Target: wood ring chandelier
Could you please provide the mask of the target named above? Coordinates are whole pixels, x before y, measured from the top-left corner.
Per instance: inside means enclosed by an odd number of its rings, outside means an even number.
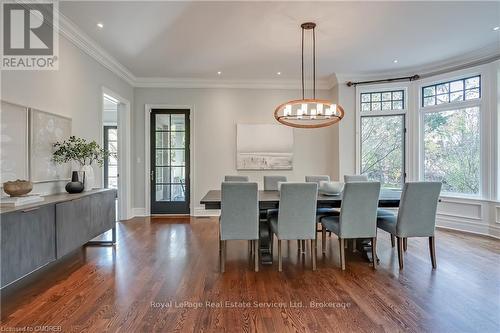
[[[340,121],[344,115],[344,109],[339,105],[335,104],[328,100],[316,99],[316,77],[315,54],[315,30],[316,24],[312,22],[301,23],[302,33],[302,66],[301,70],[302,76],[302,99],[292,100],[281,104],[274,110],[274,116],[277,121],[285,125],[298,128],[317,128],[330,126]],[[305,98],[304,67],[304,38],[305,30],[312,30],[313,60],[313,98]]]

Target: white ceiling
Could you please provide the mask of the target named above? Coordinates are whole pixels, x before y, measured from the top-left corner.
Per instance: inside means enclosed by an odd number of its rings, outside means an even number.
[[[137,77],[150,77],[212,79],[217,78],[217,71],[221,71],[223,79],[244,80],[263,80],[276,79],[278,71],[282,72],[281,79],[300,79],[300,22],[316,21],[317,65],[318,78],[325,78],[335,73],[364,74],[412,70],[483,50],[489,53],[500,53],[500,31],[492,31],[493,27],[500,25],[500,2],[252,2],[72,2],[60,2],[60,11]],[[96,28],[99,21],[105,25],[103,29]]]

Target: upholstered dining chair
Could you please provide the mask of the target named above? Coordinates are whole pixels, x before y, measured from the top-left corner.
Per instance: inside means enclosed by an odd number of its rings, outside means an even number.
[[[316,213],[318,225],[321,217],[328,216],[336,216],[340,215],[338,209],[321,207],[317,209],[317,213]],[[326,175],[312,175],[310,176],[305,176],[305,181],[308,182],[313,182],[318,184],[318,188],[319,188],[320,182],[323,181],[330,181],[330,176]],[[322,230],[317,230],[318,232]],[[302,247],[305,248],[305,246]],[[300,244],[299,247],[300,249]]]
[[[226,175],[224,179],[225,182],[247,182],[249,181],[249,177],[248,176],[232,175]]]
[[[368,181],[368,177],[365,175],[344,175],[344,183],[355,182],[364,182]],[[389,210],[378,208],[377,211],[377,216],[393,215],[393,212]],[[392,241],[394,241],[393,238]]]
[[[435,242],[435,235],[434,237],[437,206],[442,185],[441,182],[409,182],[404,185],[401,197],[400,204],[397,216],[395,214],[383,216],[379,216],[377,220],[377,227],[391,234],[391,243],[394,236],[397,238],[397,246],[398,252],[399,268],[403,270],[403,253],[407,248],[407,237],[428,237],[431,260],[433,270],[437,267],[436,263]]]
[[[278,252],[278,270],[282,272],[282,249],[281,240],[311,240],[311,247],[312,269],[316,271],[316,207],[318,187],[316,183],[281,183],[279,209],[278,214],[270,217],[270,222],[272,233],[277,236],[278,242],[277,246]]]
[[[258,184],[253,182],[223,182],[221,186],[221,204],[220,227],[219,237],[220,243],[219,251],[221,272],[225,272],[225,263],[227,248],[227,240],[248,240],[253,248],[255,271],[257,272],[259,267],[258,260],[259,217]]]
[[[264,176],[264,190],[267,191],[275,191],[279,190],[279,183],[282,182],[286,182],[288,177],[284,176],[274,175],[276,176]]]
[[[281,176],[277,175],[279,176],[264,176],[264,191],[278,191],[279,189],[279,183],[288,181],[286,176]],[[270,215],[279,213],[277,208],[273,208],[271,209],[267,209],[261,210],[261,219],[268,219]]]
[[[324,254],[326,251],[326,230],[331,231],[339,237],[341,268],[345,271],[345,239],[370,238],[372,242],[372,258],[376,258],[376,248],[377,210],[380,192],[380,182],[350,182],[345,184],[341,206],[340,216],[327,216],[321,218],[322,230],[322,249]],[[373,268],[375,269],[377,260],[373,260]]]

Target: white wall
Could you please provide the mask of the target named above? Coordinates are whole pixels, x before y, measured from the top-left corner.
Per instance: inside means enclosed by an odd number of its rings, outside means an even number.
[[[133,170],[134,180],[134,208],[145,209],[145,194],[144,117],[146,104],[159,104],[189,106],[193,107],[194,125],[191,129],[194,135],[194,139],[191,144],[193,157],[191,174],[192,190],[191,204],[193,208],[200,207],[199,201],[208,190],[219,188],[224,175],[231,174],[240,174],[249,175],[251,180],[261,183],[263,174],[284,174],[291,180],[303,180],[306,174],[328,174],[333,176],[335,168],[332,162],[338,158],[334,155],[337,144],[334,134],[336,126],[320,129],[294,129],[294,166],[292,171],[237,171],[235,163],[236,151],[236,123],[275,123],[273,113],[276,106],[284,101],[295,99],[301,95],[299,90],[257,89],[174,89],[152,88],[136,88],[134,98],[133,135],[135,160]],[[334,91],[318,91],[318,98],[331,98],[335,95]]]
[[[2,71],[1,78],[1,99],[9,102],[31,107],[72,118],[72,133],[77,136],[101,142],[102,138],[102,88],[106,87],[112,90],[131,101],[133,100],[133,88],[127,83],[101,65],[67,40],[61,36],[59,48],[59,71]],[[63,191],[66,182],[35,184],[34,192],[43,193],[53,193]],[[97,185],[101,183],[101,174],[96,166],[95,171]]]

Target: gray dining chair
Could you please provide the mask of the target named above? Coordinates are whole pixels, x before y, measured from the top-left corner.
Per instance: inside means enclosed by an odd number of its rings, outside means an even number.
[[[349,182],[345,184],[341,206],[340,216],[327,216],[321,218],[322,227],[322,252],[326,253],[326,230],[330,231],[339,236],[341,269],[345,271],[345,239],[370,238],[372,242],[372,249],[373,267],[375,270],[376,264],[376,241],[377,219],[377,210],[380,192],[380,182]]]
[[[282,272],[282,249],[281,240],[311,240],[311,247],[312,269],[316,271],[316,207],[318,187],[316,183],[283,183],[281,186],[279,208],[278,214],[270,217],[270,222],[272,233],[277,236],[278,242],[277,246],[278,252],[278,270]]]
[[[365,182],[369,180],[367,176],[365,175],[344,175],[344,183],[355,182]],[[378,208],[377,211],[377,216],[393,215],[393,212],[389,210]]]
[[[228,240],[248,240],[253,250],[255,265],[255,271],[257,272],[259,267],[258,262],[259,217],[258,184],[253,182],[223,182],[221,186],[221,202],[220,229],[219,236],[220,244],[219,251],[221,272],[225,272],[225,264]]]
[[[328,175],[312,175],[308,176],[305,176],[305,181],[309,183],[310,182],[314,182],[318,184],[318,187],[321,181],[330,181],[330,176]]]
[[[264,176],[264,191],[278,191],[279,189],[279,183],[286,182],[288,177],[284,176]],[[273,208],[271,209],[265,209],[261,210],[261,219],[266,219],[268,220],[271,215],[275,215],[279,212],[277,208]]]
[[[317,208],[317,214],[316,212],[317,222],[319,224],[320,217],[321,218],[325,216],[338,216],[339,214],[339,210],[337,209],[332,208],[320,207],[321,208]],[[323,181],[330,181],[330,176],[328,175],[313,175],[309,176],[305,176],[305,181],[309,183],[309,182],[313,182],[318,184],[318,188],[319,188],[320,182]],[[318,232],[322,231],[318,229],[317,232]],[[303,248],[306,246],[302,246]],[[300,244],[299,247],[300,249]]]
[[[226,175],[224,179],[225,182],[247,182],[249,181],[249,177],[248,176],[232,175]]]
[[[407,237],[428,237],[432,267],[436,269],[435,236],[435,227],[437,207],[442,184],[439,182],[409,182],[404,185],[401,197],[400,204],[397,216],[395,214],[383,216],[379,216],[377,220],[377,227],[391,234],[391,242],[394,248],[393,236],[397,238],[397,245],[399,265],[400,269],[403,269],[403,253],[407,248]]]
[[[267,191],[275,191],[279,190],[279,183],[282,182],[286,182],[288,177],[284,176],[264,176],[264,190]]]

